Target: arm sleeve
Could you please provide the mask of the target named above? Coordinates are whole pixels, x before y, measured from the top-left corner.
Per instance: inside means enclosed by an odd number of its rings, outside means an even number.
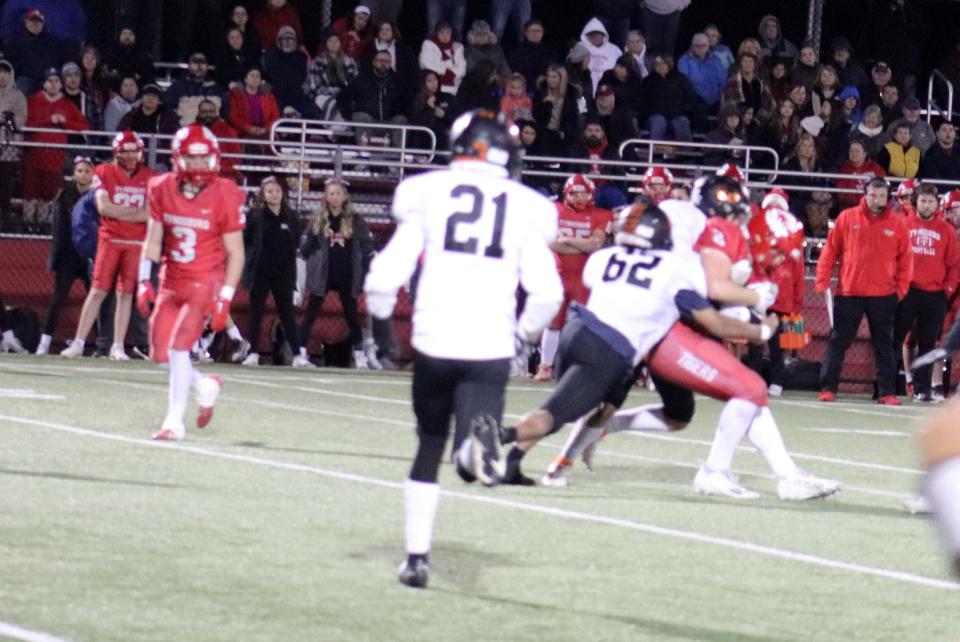
[[[528,241],[522,250],[520,260],[520,283],[528,294],[526,304],[517,326],[518,336],[527,341],[534,341],[556,314],[563,300],[563,287],[556,269],[553,255],[546,243],[534,234],[530,234]]]
[[[160,204],[159,194],[160,178],[155,178],[148,181],[147,198],[150,218],[162,224],[162,207]]]
[[[674,297],[674,301],[682,317],[692,319],[693,315],[696,311],[711,307],[710,302],[699,293],[691,289],[680,289]]]
[[[960,256],[958,256],[958,249],[956,237],[952,230],[948,230],[947,241],[947,246],[945,256],[946,272],[944,284],[944,290],[948,298],[951,297],[960,282]]]
[[[903,299],[909,290],[910,283],[913,277],[913,253],[908,232],[905,225],[901,224],[900,229],[900,235],[897,260],[897,296],[899,300]]]

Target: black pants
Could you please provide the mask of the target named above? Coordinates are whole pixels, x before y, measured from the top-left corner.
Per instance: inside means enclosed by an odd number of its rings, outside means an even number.
[[[54,290],[44,317],[43,333],[50,335],[54,334],[61,309],[69,297],[70,290],[75,280],[82,280],[87,291],[89,291],[91,283],[85,262],[78,262],[68,261],[56,266],[54,274]]]
[[[947,308],[947,297],[943,291],[925,291],[912,287],[897,308],[895,319],[894,346],[898,353],[908,332],[916,324],[916,335],[918,354],[923,354],[934,348],[940,335]],[[919,393],[926,393],[930,391],[932,371],[932,364],[918,370],[914,378],[914,392]]]
[[[894,323],[898,301],[895,293],[887,296],[870,297],[840,296],[835,297],[834,306],[834,326],[831,331],[820,375],[820,386],[822,390],[837,392],[845,354],[855,337],[863,315],[866,313],[874,355],[879,396],[895,395],[896,391],[896,369],[897,359],[894,347]]]
[[[633,366],[578,319],[569,318],[560,335],[556,364],[557,383],[553,391],[541,408],[551,413],[554,421],[552,432],[560,430],[564,424],[585,415],[603,402],[619,407],[623,402],[633,380]]]
[[[330,283],[328,291],[336,291],[339,297],[349,331],[349,339],[353,350],[363,349],[363,333],[357,310],[357,299],[352,294],[350,284],[336,284]],[[325,296],[317,296],[311,294],[300,330],[301,345],[309,345],[309,340],[313,324],[321,312]]]
[[[272,294],[285,335],[287,341],[294,355],[298,354],[300,345],[298,330],[294,319],[293,302],[293,286],[289,276],[264,276],[256,279],[249,293],[250,301],[250,311],[248,335],[252,353],[259,353],[259,347],[262,319],[268,294]]]
[[[439,467],[449,432],[451,416],[455,418],[454,453],[466,437],[471,423],[476,417],[489,416],[500,425],[504,406],[505,390],[509,374],[510,359],[475,361],[433,358],[416,352],[414,356],[413,397],[413,408],[417,419],[418,447],[410,475],[410,479],[428,483],[437,481]]]
[[[780,327],[779,325],[767,343],[770,359],[769,379],[768,383],[782,386],[784,374],[784,357],[783,350],[780,345]],[[748,347],[746,363],[750,368],[759,374],[762,374],[763,346],[750,343]]]

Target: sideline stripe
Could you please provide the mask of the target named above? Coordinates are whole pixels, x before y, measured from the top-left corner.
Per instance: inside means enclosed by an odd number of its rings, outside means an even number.
[[[25,642],[68,642],[67,640],[44,632],[27,629],[18,626],[11,623],[0,620],[0,635]]]
[[[788,560],[850,573],[883,578],[909,584],[951,591],[960,591],[960,583],[899,571],[846,562],[759,544],[628,520],[546,506],[532,503],[457,491],[443,490],[442,495],[494,506],[510,508],[572,520],[606,525],[644,533],[750,552],[769,557]],[[397,490],[402,490],[402,483],[355,474],[257,457],[229,453],[176,443],[161,443],[62,424],[0,414],[0,421],[44,428],[90,437],[147,447],[182,451],[202,456],[246,463],[278,469],[314,474],[319,476]]]

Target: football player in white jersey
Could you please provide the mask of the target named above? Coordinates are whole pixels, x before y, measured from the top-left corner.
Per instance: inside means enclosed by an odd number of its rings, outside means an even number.
[[[645,198],[620,210],[617,221],[616,246],[593,253],[583,272],[584,283],[591,291],[587,304],[571,307],[571,317],[561,333],[556,387],[541,408],[529,414],[514,428],[503,429],[504,443],[518,442],[508,456],[518,460],[540,439],[602,404],[615,408],[622,404],[635,378],[634,371],[638,364],[683,315],[720,337],[747,338],[757,342],[769,339],[779,322],[773,314],[761,324],[750,324],[720,315],[708,300],[706,278],[698,263],[690,262],[685,255],[672,253],[670,219],[650,200]]]
[[[414,349],[413,403],[419,444],[404,490],[407,559],[400,571],[400,582],[423,589],[428,581],[428,560],[434,519],[439,500],[438,472],[453,416],[455,420],[454,453],[466,442],[458,469],[467,481],[475,476],[486,485],[496,485],[506,467],[499,434],[510,364],[520,341],[534,343],[560,307],[563,291],[549,245],[558,235],[555,204],[509,177],[520,165],[519,146],[504,121],[492,112],[474,111],[459,117],[451,129],[452,161],[449,168],[407,178],[396,189],[392,207],[398,226],[386,248],[373,261],[364,286],[368,310],[379,320],[391,317],[399,288],[408,281],[422,259],[413,316],[412,345]],[[518,284],[527,292],[525,307],[518,320],[515,313]]]

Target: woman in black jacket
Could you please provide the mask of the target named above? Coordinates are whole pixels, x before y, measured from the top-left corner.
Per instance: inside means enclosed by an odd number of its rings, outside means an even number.
[[[641,83],[641,98],[639,102],[642,111],[639,118],[640,122],[646,122],[650,132],[650,140],[662,140],[666,138],[668,129],[672,131],[674,140],[688,142],[692,140],[690,120],[696,98],[693,88],[686,76],[675,69],[673,57],[665,54],[655,56],[652,64],[653,70]]]
[[[364,369],[368,368],[368,361],[363,349],[363,334],[357,310],[357,298],[362,291],[365,277],[374,252],[372,236],[364,218],[353,211],[344,182],[336,178],[327,180],[324,189],[324,201],[315,213],[301,240],[300,254],[307,261],[306,276],[306,289],[309,294],[307,309],[300,330],[301,344],[301,357],[305,358],[313,324],[321,311],[326,294],[331,291],[337,292],[349,330],[349,337],[353,351],[355,366]]]
[[[562,65],[554,64],[549,66],[543,79],[538,83],[533,102],[533,117],[539,126],[538,130],[542,138],[543,149],[546,155],[557,156],[565,155],[567,149],[575,145],[582,129],[578,100],[580,96],[579,92],[569,81],[566,68]]]
[[[295,356],[292,365],[296,367],[311,367],[310,362],[299,354],[299,334],[294,318],[294,298],[296,286],[296,255],[299,236],[298,214],[287,204],[282,187],[275,176],[269,176],[262,181],[258,206],[249,212],[244,232],[245,260],[243,284],[249,292],[250,304],[249,331],[250,351],[242,365],[255,366],[259,364],[259,345],[262,319],[268,294],[272,294],[287,342]]]
[[[234,85],[242,86],[244,76],[251,66],[256,66],[260,64],[261,54],[255,40],[248,40],[241,29],[236,26],[232,26],[227,31],[216,56],[216,79],[219,84],[230,90]]]
[[[440,79],[438,74],[431,70],[423,70],[420,75],[421,81],[418,92],[412,101],[408,115],[410,124],[430,128],[436,137],[435,149],[444,150],[448,147],[447,139],[449,124],[448,112],[450,108],[450,96],[440,91]],[[430,148],[429,136],[419,132],[413,132],[409,135],[411,147]]]
[[[46,270],[55,274],[54,291],[45,315],[43,330],[36,354],[41,355],[48,354],[60,311],[68,298],[73,282],[80,279],[88,291],[90,287],[90,278],[87,260],[80,256],[73,244],[72,235],[71,215],[75,204],[91,187],[93,180],[93,164],[90,158],[78,156],[74,161],[73,181],[65,181],[53,204],[52,242]]]

